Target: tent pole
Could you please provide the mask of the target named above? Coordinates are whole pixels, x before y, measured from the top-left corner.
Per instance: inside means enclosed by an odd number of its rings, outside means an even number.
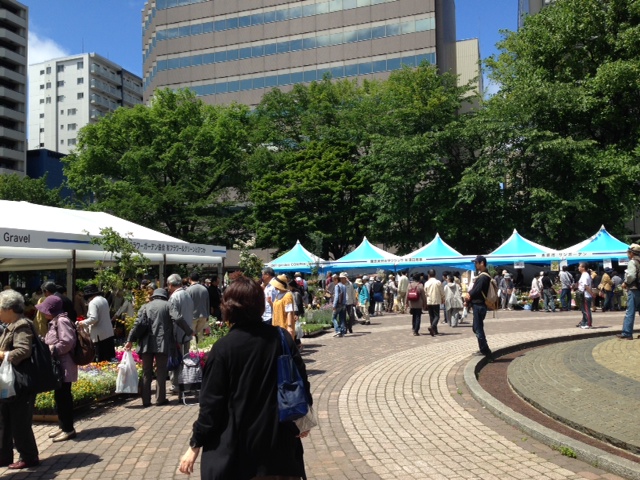
[[[76,286],[75,288],[76,282],[76,251],[75,249],[71,251],[71,258],[68,263],[67,268],[67,294],[70,298],[74,298],[75,292]]]
[[[166,261],[166,254],[163,254],[163,258],[162,262],[159,266],[159,287],[164,289],[165,285],[165,281]]]

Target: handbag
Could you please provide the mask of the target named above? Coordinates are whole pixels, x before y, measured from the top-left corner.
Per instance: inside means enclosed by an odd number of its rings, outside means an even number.
[[[16,395],[15,386],[14,388],[15,381],[15,377],[13,369],[11,364],[8,359],[8,356],[5,356],[1,365],[0,366],[0,400],[5,401],[10,401],[14,399]]]
[[[282,347],[282,353],[277,360],[277,393],[279,421],[282,422],[294,421],[303,417],[308,413],[309,409],[308,400],[303,381],[294,362],[282,328],[278,328]]]
[[[45,344],[35,332],[32,324],[30,324],[33,336],[31,356],[14,366],[15,386],[17,394],[36,394],[56,390],[62,386],[62,369],[59,360],[52,357],[49,347]]]
[[[118,366],[118,372],[116,380],[116,386],[115,393],[137,394],[138,390],[139,380],[134,358],[132,353],[130,350],[125,352]]]

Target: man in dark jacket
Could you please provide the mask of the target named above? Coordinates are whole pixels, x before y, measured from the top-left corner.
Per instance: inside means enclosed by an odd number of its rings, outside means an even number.
[[[168,403],[166,396],[166,385],[168,356],[173,345],[175,324],[188,334],[192,334],[191,328],[176,309],[168,303],[168,297],[165,289],[157,289],[153,291],[152,300],[139,310],[139,314],[130,332],[125,350],[131,350],[133,341],[139,341],[139,352],[143,365],[143,376],[142,395],[143,407],[151,406],[151,386],[154,360],[155,358],[157,383],[156,394],[156,406],[164,405]]]
[[[491,278],[487,272],[486,257],[479,255],[474,259],[474,263],[479,273],[476,277],[472,287],[466,294],[466,300],[471,303],[473,311],[473,330],[478,340],[479,350],[476,354],[484,355],[490,357],[492,353],[488,345],[484,331],[484,320],[486,316],[487,308],[485,303],[485,299],[488,294]]]

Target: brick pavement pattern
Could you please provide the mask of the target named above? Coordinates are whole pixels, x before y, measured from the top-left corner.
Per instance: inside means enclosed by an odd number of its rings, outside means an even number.
[[[467,394],[464,398],[451,381],[478,347],[468,322],[457,328],[440,327],[443,336],[411,336],[410,316],[389,315],[372,318],[372,325],[354,327],[354,334],[342,338],[322,337],[305,339],[305,357],[320,424],[304,442],[308,479],[512,479],[614,479],[619,478],[578,461],[562,457],[541,444],[519,446],[517,431],[483,411]],[[177,472],[179,458],[186,449],[198,407],[179,406],[174,396],[170,405],[140,409],[140,398],[97,411],[77,420],[77,440],[55,444],[45,437],[54,426],[38,425],[34,427],[43,463],[36,469],[10,474],[12,479],[110,480],[115,479],[177,479],[186,477]],[[509,312],[486,320],[486,330],[490,347],[496,348],[566,332],[580,318],[578,313],[544,314],[528,312]],[[594,323],[615,332],[620,331],[622,314],[595,314]],[[198,462],[192,479],[200,479]]]
[[[563,343],[536,349],[514,360],[509,367],[509,381],[519,395],[547,414],[579,430],[636,453],[640,453],[640,417],[631,413],[640,410],[640,382],[628,376],[617,374],[616,370],[627,371],[631,366],[627,354],[640,349],[640,342],[622,341],[608,336]],[[596,355],[602,360],[600,364],[595,359]]]

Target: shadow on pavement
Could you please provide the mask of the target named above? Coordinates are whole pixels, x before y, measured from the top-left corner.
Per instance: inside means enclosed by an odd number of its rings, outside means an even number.
[[[84,429],[78,433],[78,440],[86,440],[100,438],[107,438],[114,437],[135,431],[135,428],[130,426],[111,426],[107,427],[100,427]]]
[[[38,476],[37,478],[55,478],[48,475],[55,472],[59,472],[65,470],[71,470],[96,464],[102,461],[102,458],[97,455],[90,453],[63,453],[61,454],[53,455],[47,458],[41,460],[41,464],[35,471],[46,468],[46,473],[43,472],[42,476]]]
[[[307,369],[306,372],[307,372],[307,376],[311,376],[318,375],[326,373],[326,370],[314,369]]]

